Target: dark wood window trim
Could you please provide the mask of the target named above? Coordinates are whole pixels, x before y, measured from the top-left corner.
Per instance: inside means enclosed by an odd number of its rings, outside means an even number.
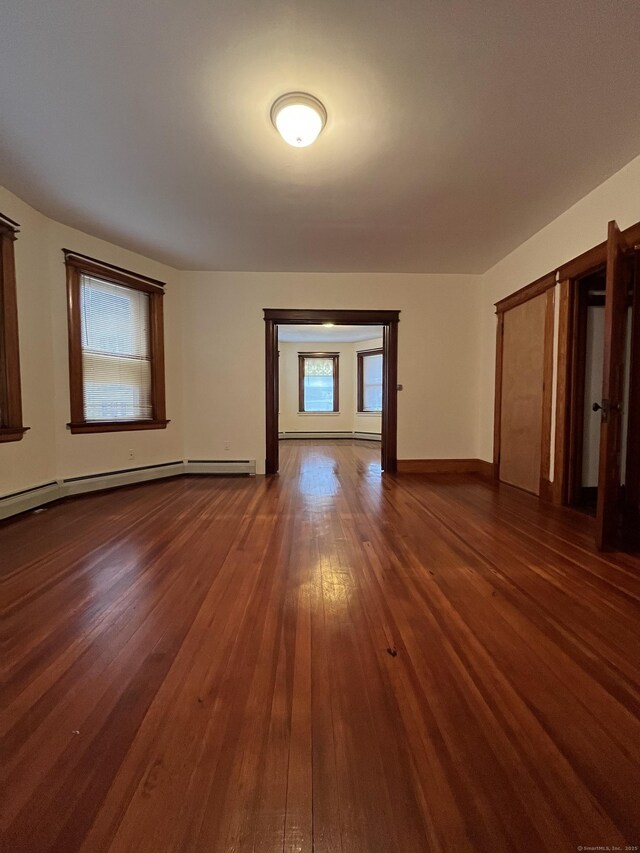
[[[71,419],[67,426],[73,434],[159,429],[164,429],[170,421],[166,419],[163,314],[164,283],[64,249],[67,279],[68,329]],[[84,417],[84,408],[80,300],[80,283],[82,273],[105,281],[149,293],[152,418],[148,420],[87,422]]]
[[[0,409],[0,443],[16,441],[21,440],[28,428],[23,426],[22,415],[18,325],[14,245],[19,228],[18,224],[0,213]]]
[[[299,380],[299,407],[298,412],[301,414],[318,414],[318,415],[335,413],[339,413],[339,353],[333,352],[298,352]],[[304,390],[304,363],[306,359],[312,359],[317,358],[331,359],[333,363],[333,407],[331,412],[314,410],[309,410],[305,408]]]
[[[383,348],[376,348],[357,352],[357,414],[381,414],[382,410],[368,410],[364,408],[364,360],[367,356],[378,355],[383,355]]]

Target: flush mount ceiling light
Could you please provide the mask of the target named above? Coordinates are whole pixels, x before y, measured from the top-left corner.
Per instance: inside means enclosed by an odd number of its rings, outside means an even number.
[[[295,92],[283,95],[276,100],[271,109],[271,120],[282,137],[289,145],[299,148],[311,145],[316,139],[326,123],[327,115],[324,105],[316,98],[306,93]]]

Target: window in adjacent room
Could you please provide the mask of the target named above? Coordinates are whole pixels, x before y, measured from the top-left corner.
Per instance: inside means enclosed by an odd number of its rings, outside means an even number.
[[[357,409],[359,413],[374,412],[378,413],[382,411],[383,367],[383,349],[373,349],[357,352]]]
[[[163,283],[65,250],[65,260],[67,268],[71,413],[70,430],[75,433],[164,428],[168,423],[165,414],[163,320]]]
[[[330,413],[339,411],[338,374],[339,353],[299,353],[299,412],[308,413]]]
[[[19,225],[0,213],[0,442],[17,441],[21,439],[28,428],[22,425],[22,416],[16,284],[14,252],[14,243]]]

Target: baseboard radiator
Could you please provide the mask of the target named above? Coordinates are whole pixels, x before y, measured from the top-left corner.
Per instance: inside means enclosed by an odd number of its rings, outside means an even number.
[[[37,508],[61,497],[58,482],[50,482],[0,498],[0,520],[14,515]]]
[[[377,441],[381,441],[381,434],[373,432],[351,431],[283,431],[278,434],[279,439],[356,439]]]
[[[0,498],[0,520],[30,510],[34,509],[61,498],[182,475],[254,476],[256,472],[256,460],[186,460],[136,468],[126,469],[53,481],[18,492]]]

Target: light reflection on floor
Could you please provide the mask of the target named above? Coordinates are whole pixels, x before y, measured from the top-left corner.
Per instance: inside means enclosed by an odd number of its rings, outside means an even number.
[[[350,563],[348,541],[352,537],[359,538],[359,520],[372,512],[379,512],[384,502],[379,443],[360,441],[289,440],[281,442],[281,475],[296,482],[299,498],[309,522],[306,531],[313,541],[313,563],[308,566],[313,578],[320,580],[320,588],[314,580],[315,590],[322,589],[322,596],[313,603],[331,607],[340,620],[349,620],[350,604],[356,593],[353,567]]]
[[[368,489],[376,479],[381,482],[380,446],[378,442],[328,441],[324,445],[321,441],[290,440],[281,442],[281,472],[297,475],[299,493],[305,498],[335,498],[341,490],[341,481],[344,477],[357,481],[361,479],[366,480]]]

